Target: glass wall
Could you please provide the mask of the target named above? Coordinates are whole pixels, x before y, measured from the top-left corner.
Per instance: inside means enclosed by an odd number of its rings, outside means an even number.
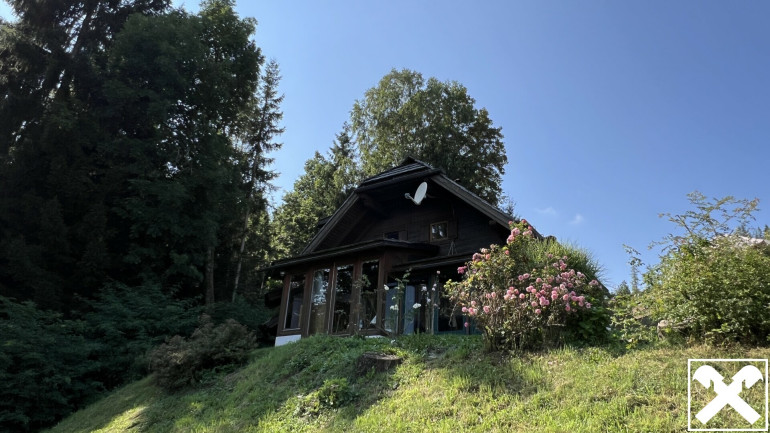
[[[363,262],[362,269],[361,294],[361,308],[359,320],[359,329],[376,329],[377,321],[377,296],[379,272],[379,260]]]
[[[303,296],[305,284],[305,278],[301,275],[295,275],[291,277],[285,320],[284,329],[299,329],[302,312],[303,302]]]
[[[349,331],[351,307],[351,299],[353,283],[353,275],[354,265],[339,266],[336,270],[334,305],[332,320],[332,333],[345,333]]]
[[[310,317],[309,330],[309,335],[326,332],[325,325],[325,321],[327,309],[327,301],[330,269],[321,269],[314,272],[312,284]]]

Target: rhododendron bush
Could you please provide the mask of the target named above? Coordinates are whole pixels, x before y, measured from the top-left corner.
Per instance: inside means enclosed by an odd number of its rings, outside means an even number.
[[[487,350],[514,349],[537,349],[562,343],[568,334],[577,335],[574,326],[586,335],[603,334],[607,321],[607,314],[603,307],[606,292],[595,278],[597,267],[581,251],[558,244],[555,240],[536,239],[526,219],[518,223],[510,223],[511,232],[505,245],[492,245],[474,254],[472,261],[457,269],[464,278],[458,282],[447,281],[445,291],[467,318],[465,327],[474,326],[484,334]],[[560,253],[573,252],[573,257]]]

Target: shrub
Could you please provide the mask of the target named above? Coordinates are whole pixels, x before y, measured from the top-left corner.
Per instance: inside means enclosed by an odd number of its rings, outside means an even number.
[[[691,339],[713,343],[738,342],[748,344],[767,344],[770,333],[770,247],[748,247],[731,237],[723,237],[707,242],[682,246],[663,257],[659,265],[648,273],[657,307],[656,315],[659,320],[667,320],[674,329]]]
[[[90,359],[95,353],[96,345],[83,337],[87,325],[83,322],[63,319],[60,314],[39,309],[31,302],[19,303],[4,297],[0,296],[0,333],[2,340],[0,346],[0,431],[35,431],[51,424],[72,411],[103,390],[102,384],[94,378],[95,363]]]
[[[758,205],[758,200],[738,200],[731,197],[710,200],[696,191],[687,195],[695,209],[679,215],[663,214],[682,231],[682,235],[670,234],[657,244],[664,246],[661,262],[644,274],[649,293],[649,306],[656,320],[666,320],[669,328],[692,340],[714,343],[739,342],[749,344],[767,344],[770,330],[770,245],[738,234],[744,231]]]
[[[84,316],[88,324],[88,337],[101,343],[96,354],[100,364],[99,378],[109,389],[147,374],[147,357],[151,351],[169,337],[177,334],[188,335],[195,329],[201,308],[193,306],[193,300],[175,300],[172,294],[166,293],[157,285],[147,285],[131,287],[117,283],[105,286],[96,299],[87,302],[92,310]]]
[[[541,240],[533,238],[532,229],[525,220],[518,224],[511,223],[511,233],[505,246],[493,245],[473,255],[473,261],[457,270],[465,276],[461,282],[447,282],[445,287],[451,298],[483,333],[486,347],[490,350],[513,348],[518,349],[535,349],[562,343],[569,333],[576,338],[600,338],[609,319],[603,307],[606,292],[594,277],[598,269],[586,254],[560,255],[553,254],[565,252],[565,247],[552,240]]]
[[[154,373],[157,384],[166,390],[173,391],[200,381],[202,373],[218,367],[243,364],[247,359],[250,351],[256,347],[256,339],[253,333],[244,326],[231,319],[222,324],[215,326],[209,316],[204,315],[201,319],[201,325],[188,339],[176,335],[153,351],[150,357],[150,370]]]

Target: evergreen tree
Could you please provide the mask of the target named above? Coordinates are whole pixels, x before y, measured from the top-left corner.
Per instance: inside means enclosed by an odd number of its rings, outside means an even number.
[[[295,183],[293,189],[284,196],[282,205],[276,210],[273,221],[273,248],[277,259],[299,254],[315,233],[320,220],[331,215],[344,201],[356,186],[360,177],[354,157],[355,153],[348,131],[347,124],[338,136],[326,157],[317,151],[313,158],[305,162],[304,173]]]

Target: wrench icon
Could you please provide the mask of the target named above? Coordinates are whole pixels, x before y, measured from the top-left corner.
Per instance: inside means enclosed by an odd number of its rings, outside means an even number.
[[[732,406],[739,414],[751,424],[754,424],[761,416],[738,395],[743,389],[744,382],[747,389],[763,378],[761,371],[754,366],[750,365],[745,366],[732,377],[733,381],[730,385],[725,385],[723,381],[723,376],[712,367],[707,365],[703,365],[697,369],[693,375],[693,379],[699,382],[706,388],[710,388],[711,382],[713,382],[715,391],[717,396],[695,415],[701,423],[705,424],[710,420],[724,407],[728,405]]]

